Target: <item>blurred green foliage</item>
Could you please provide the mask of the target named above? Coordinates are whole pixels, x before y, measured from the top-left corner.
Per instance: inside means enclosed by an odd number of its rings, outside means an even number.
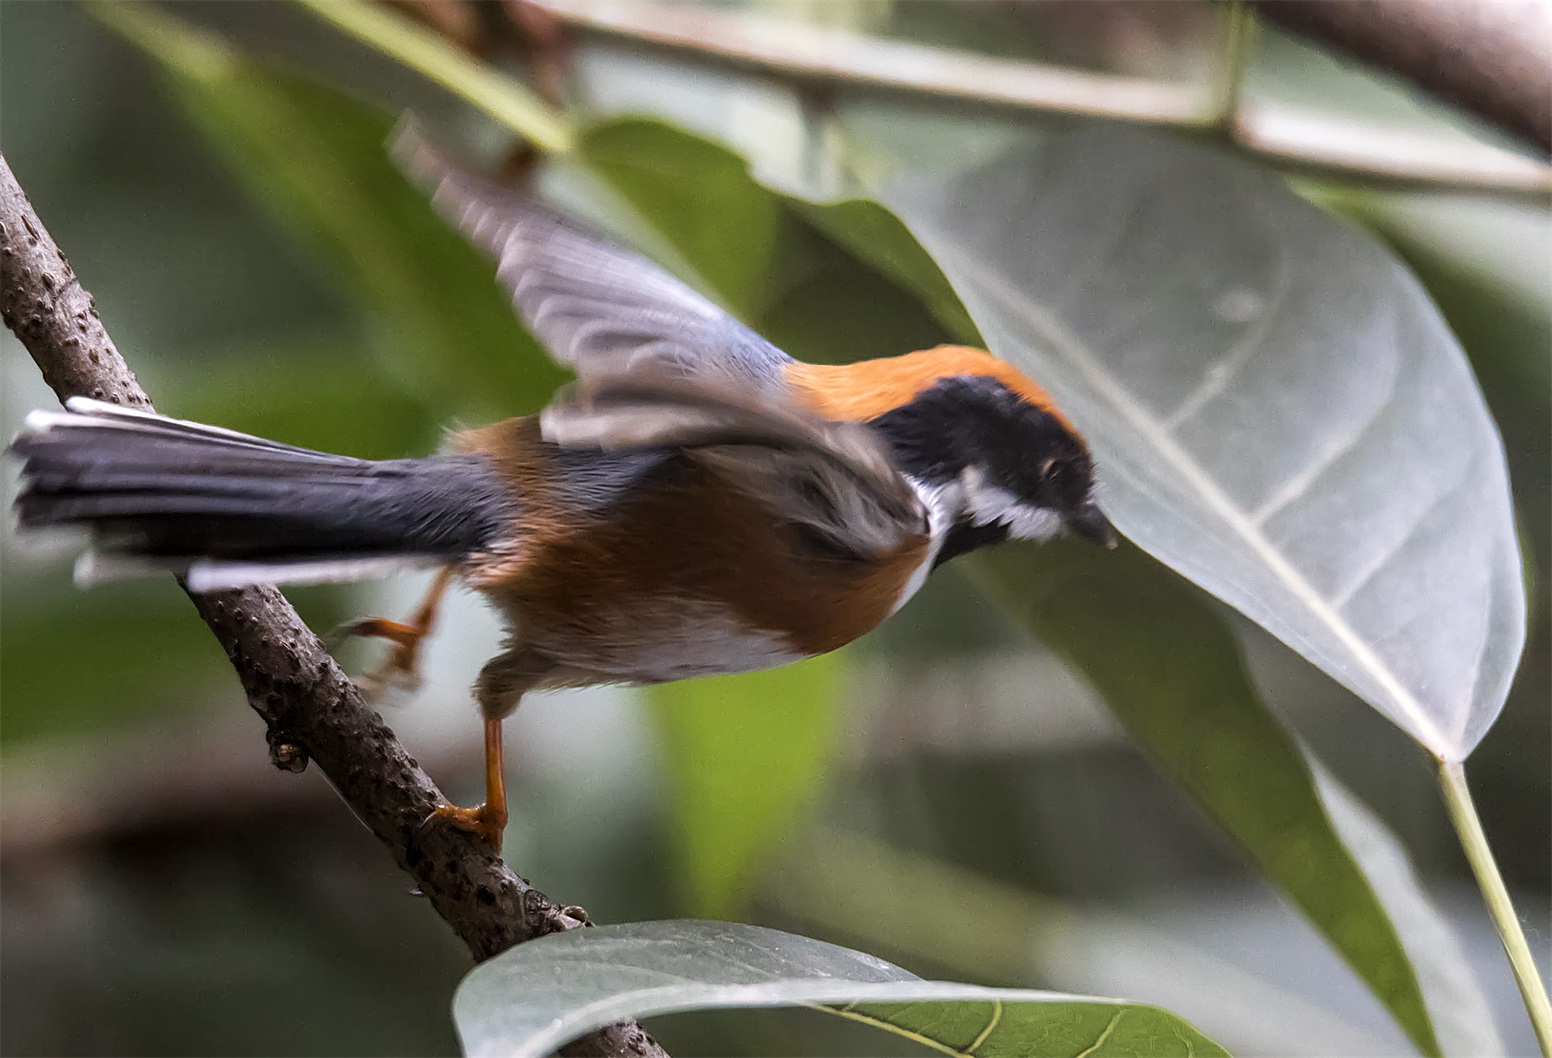
[[[315,81],[254,62],[151,8],[100,8],[102,17],[160,58],[172,96],[276,220],[325,262],[327,274],[344,285],[377,347],[388,354],[391,375],[441,415],[468,413],[483,419],[541,407],[566,374],[551,362],[515,318],[485,258],[430,210],[424,195],[383,160],[394,118]],[[409,442],[425,445],[427,438],[411,436]]]
[[[652,687],[648,694],[660,738],[677,841],[680,847],[686,911],[698,917],[733,918],[746,899],[758,870],[816,804],[839,752],[844,654],[836,653],[776,669],[735,676],[690,680]]]
[[[972,576],[1045,642],[1071,660],[1098,689],[1136,742],[1242,846],[1261,873],[1289,897],[1331,941],[1400,1021],[1423,1054],[1441,1054],[1422,991],[1395,922],[1373,890],[1393,880],[1360,861],[1333,822],[1302,749],[1263,704],[1245,666],[1241,650],[1212,603],[1200,591],[1129,545],[1117,553],[1098,555],[1076,542],[1059,541],[1039,547],[1012,545],[972,558]],[[1435,1017],[1459,1003],[1457,995],[1435,995]],[[1450,951],[1434,951],[1433,957],[1451,958]]]
[[[843,363],[929,347],[949,338],[918,298],[853,251],[887,246],[896,251],[887,258],[912,278],[938,276],[938,305],[959,306],[935,267],[897,221],[875,204],[858,202],[823,208],[779,194],[755,180],[746,161],[725,147],[655,119],[626,117],[602,120],[585,130],[578,153],[641,213],[723,303],[762,334],[800,358],[815,362]]]

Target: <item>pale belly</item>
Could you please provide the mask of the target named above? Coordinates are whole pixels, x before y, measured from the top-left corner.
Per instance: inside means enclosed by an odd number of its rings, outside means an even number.
[[[897,609],[919,587],[931,564],[932,547],[927,536],[905,537],[898,551],[871,562],[836,562],[809,554],[756,498],[707,478],[704,489],[657,492],[615,520],[586,533],[557,533],[540,523],[533,534],[537,539],[516,577],[510,569],[475,575],[474,584],[505,612],[514,647],[528,650],[554,665],[553,687],[599,683],[652,683],[773,668],[836,648],[865,634]]]
[[[595,614],[584,628],[564,624],[547,628],[521,619],[522,639],[561,666],[561,683],[659,683],[694,677],[738,673],[780,666],[806,658],[779,633],[747,627],[729,608],[710,600],[654,598],[604,614]]]

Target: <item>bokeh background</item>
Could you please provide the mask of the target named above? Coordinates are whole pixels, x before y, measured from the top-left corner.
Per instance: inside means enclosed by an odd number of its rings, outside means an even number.
[[[601,922],[716,912],[835,939],[894,959],[922,974],[1122,995],[1165,1004],[1242,1053],[1407,1054],[1406,1040],[1327,947],[1132,745],[1086,686],[950,567],[887,627],[837,657],[731,700],[714,689],[673,716],[628,689],[535,696],[508,727],[515,785],[507,857],[555,899],[585,905]],[[170,580],[74,590],[68,548],[18,539],[6,523],[0,578],[0,1049],[9,1054],[449,1054],[457,1051],[447,1007],[468,956],[316,773],[277,773],[223,655]],[[351,272],[301,218],[283,219],[211,140],[145,54],[74,3],[0,5],[0,147],[161,410],[311,446],[386,458],[434,449],[446,424],[534,410],[560,375],[534,372],[511,401],[491,378],[511,372],[491,351],[450,350],[434,336],[440,305],[428,303],[407,329],[381,313],[383,283]],[[1302,189],[1387,239],[1421,276],[1467,349],[1505,438],[1533,585],[1530,643],[1510,705],[1471,763],[1482,816],[1539,954],[1549,947],[1549,669],[1547,592],[1552,412],[1552,221],[1545,206],[1467,196],[1382,193],[1310,184]],[[1261,693],[1403,840],[1491,993],[1510,1054],[1530,1051],[1529,1028],[1434,789],[1428,759],[1383,720],[1255,628],[1235,622]],[[750,713],[748,759],[789,726],[780,710],[812,699],[824,717],[797,725],[834,743],[830,766],[792,781],[812,791],[797,818],[751,822],[770,846],[732,892],[716,866],[690,862],[673,762],[698,707]],[[384,706],[389,723],[450,793],[478,792],[478,726],[466,687],[499,635],[479,601],[460,594],[431,648],[422,691]],[[1025,46],[1043,58],[1156,76],[1191,69],[1203,30],[1190,16],[1107,18],[1065,4]],[[1459,124],[1393,85],[1271,33],[1262,35],[1250,83],[1254,89],[1402,125]],[[813,1053],[868,1046],[800,1014],[671,1018],[656,1026],[673,1053]],[[872,30],[997,53],[1012,47],[998,24],[1015,5],[878,1],[856,6]],[[354,616],[408,611],[424,578],[288,592],[320,632]],[[54,400],[10,334],[0,337],[0,433],[15,434],[26,411]],[[263,4],[188,14],[272,43],[305,76],[309,48]],[[933,327],[917,309],[896,315],[900,340],[931,344]],[[783,16],[835,21],[831,5],[785,4]],[[374,660],[370,649],[350,647],[343,658],[357,672]]]

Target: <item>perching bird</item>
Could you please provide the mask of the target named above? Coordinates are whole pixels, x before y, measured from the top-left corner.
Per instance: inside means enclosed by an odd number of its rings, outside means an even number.
[[[22,458],[21,527],[85,526],[94,544],[78,566],[78,579],[135,570],[172,569],[197,593],[260,583],[352,580],[415,565],[443,570],[421,611],[408,623],[373,619],[351,630],[397,643],[390,667],[410,675],[444,587],[455,576],[485,595],[507,623],[506,647],[481,670],[474,691],[485,721],[487,800],[475,810],[444,805],[439,814],[498,847],[507,817],[499,725],[528,690],[614,683],[646,684],[771,667],[833,650],[867,633],[906,602],[933,569],[960,553],[1009,539],[1043,539],[1063,530],[1113,546],[1113,531],[1095,503],[1092,465],[1084,442],[1040,387],[1003,361],[979,350],[950,346],[839,367],[798,362],[654,264],[593,235],[530,199],[464,173],[415,141],[404,159],[453,222],[497,258],[499,277],[528,326],[580,381],[541,414],[456,433],[448,454],[380,462],[326,454],[76,397],[63,412],[34,411],[11,451]]]

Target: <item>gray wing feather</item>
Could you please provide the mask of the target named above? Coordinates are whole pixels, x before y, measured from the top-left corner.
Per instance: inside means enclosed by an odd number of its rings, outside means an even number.
[[[719,472],[725,481],[767,504],[775,518],[809,529],[809,538],[824,541],[826,554],[838,552],[862,558],[878,558],[900,547],[909,536],[928,532],[926,513],[916,493],[898,469],[884,440],[866,425],[822,420],[787,402],[766,400],[716,382],[669,377],[663,371],[639,370],[628,375],[583,382],[574,393],[547,408],[541,419],[544,438],[566,447],[626,451],[668,447],[686,452],[692,459]]]
[[[617,374],[648,364],[667,367],[684,376],[720,377],[731,383],[773,389],[781,387],[781,367],[791,358],[706,298],[649,261],[524,196],[491,183],[453,165],[431,148],[408,122],[396,138],[395,154],[407,174],[431,192],[435,206],[473,242],[496,256],[499,278],[528,326],[558,360],[570,365],[583,377],[601,371]]]

